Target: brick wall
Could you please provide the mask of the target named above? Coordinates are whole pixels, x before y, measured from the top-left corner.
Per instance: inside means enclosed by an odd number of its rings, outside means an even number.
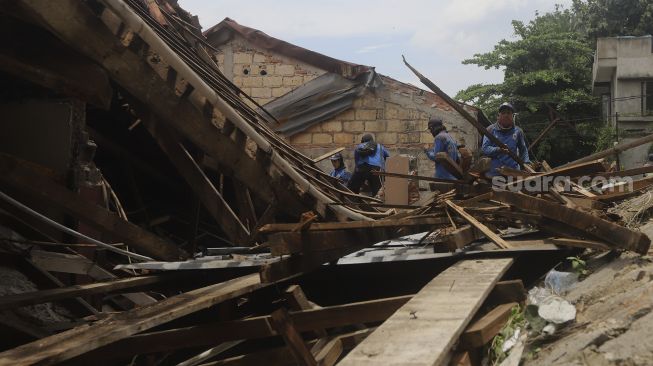
[[[243,38],[236,36],[233,40],[219,47],[216,56],[220,70],[236,85],[260,104],[263,105],[293,90],[299,86],[325,73],[325,71],[290,58],[252,47]]]
[[[460,143],[464,143],[475,152],[477,146],[478,134],[472,126],[446,102],[436,95],[411,85],[403,83],[388,77],[380,76],[384,85],[373,92],[368,91],[362,96],[356,99],[352,108],[330,119],[288,138],[289,142],[305,154],[315,157],[339,147],[348,148],[343,152],[348,168],[353,169],[353,149],[364,133],[372,133],[377,141],[386,146],[392,155],[406,154],[418,157],[419,175],[433,176],[434,164],[426,158],[422,148],[432,146],[433,138],[426,128],[429,117],[441,117],[450,134]],[[253,47],[245,40],[237,36],[234,40],[220,46],[216,56],[221,71],[246,93],[262,105],[325,73],[325,71],[299,61]],[[330,161],[326,160],[319,164],[322,169],[328,172],[332,169]],[[475,116],[476,111],[472,108],[467,108],[470,113]]]
[[[468,122],[448,105],[446,109],[438,108],[442,105],[435,103],[428,104],[427,97],[404,100],[410,97],[403,94],[399,99],[392,88],[384,87],[375,93],[367,92],[355,101],[353,107],[329,120],[316,125],[289,138],[291,144],[310,156],[317,156],[339,147],[347,147],[343,154],[348,168],[353,168],[353,150],[365,133],[373,133],[376,141],[387,147],[391,155],[404,154],[418,157],[418,169],[420,175],[432,176],[434,172],[434,163],[427,158],[423,151],[424,147],[432,147],[434,137],[426,130],[428,119],[433,116],[442,118],[449,132],[458,143],[464,143],[474,151],[476,150],[478,134]],[[323,161],[320,167],[329,172],[331,168],[329,161]]]

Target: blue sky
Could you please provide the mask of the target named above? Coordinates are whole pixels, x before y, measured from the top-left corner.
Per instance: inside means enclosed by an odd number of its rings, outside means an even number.
[[[401,1],[379,0],[335,0],[320,2],[289,0],[264,1],[210,0],[179,0],[180,6],[199,17],[204,31],[226,17],[230,17],[240,23],[286,41],[342,60],[376,67],[378,72],[402,81],[424,87],[402,63],[401,54],[405,55],[408,61],[452,97],[460,90],[472,84],[500,82],[504,74],[499,70],[487,70],[471,65],[462,65],[461,61],[478,53],[489,52],[499,40],[513,38],[511,20],[529,21],[535,17],[535,12],[545,13],[554,9],[555,3],[569,7],[572,0],[405,0]]]

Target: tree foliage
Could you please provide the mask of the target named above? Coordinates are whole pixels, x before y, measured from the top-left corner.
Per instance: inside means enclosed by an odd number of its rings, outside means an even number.
[[[597,146],[598,141],[602,125],[599,100],[591,94],[592,68],[596,38],[605,36],[650,34],[653,30],[653,2],[646,0],[574,0],[571,10],[558,7],[550,13],[536,15],[535,19],[527,23],[513,19],[514,40],[501,40],[490,52],[475,55],[462,63],[477,65],[486,69],[500,69],[504,71],[504,82],[495,84],[475,84],[459,92],[455,98],[478,105],[490,119],[494,119],[499,104],[505,101],[511,101],[518,109],[517,124],[522,126],[529,140],[533,141],[546,126],[552,117],[549,111],[552,107],[563,121],[551,130],[534,151],[534,155],[553,164],[563,163],[591,153]]]

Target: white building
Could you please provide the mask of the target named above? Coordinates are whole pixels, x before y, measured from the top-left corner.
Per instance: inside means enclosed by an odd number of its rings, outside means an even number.
[[[620,142],[628,141],[653,132],[653,39],[650,35],[641,37],[611,37],[598,39],[593,68],[593,93],[602,97],[603,105],[603,116],[612,126],[616,127],[618,136]],[[651,144],[646,144],[619,154],[620,162],[625,169],[640,166],[647,161],[647,157]]]

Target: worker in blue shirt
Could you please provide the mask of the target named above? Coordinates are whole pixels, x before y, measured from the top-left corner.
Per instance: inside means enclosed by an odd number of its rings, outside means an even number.
[[[435,161],[436,153],[445,152],[451,160],[457,163],[460,161],[460,158],[456,142],[453,138],[447,131],[441,118],[431,118],[428,123],[428,129],[434,137],[434,144],[432,149],[425,149],[425,152],[430,160]],[[434,177],[437,178],[451,180],[456,180],[456,177],[446,170],[444,166],[436,163]]]
[[[382,185],[380,176],[371,173],[375,171],[383,171],[385,168],[385,160],[389,157],[389,153],[384,146],[375,142],[372,134],[364,134],[361,140],[361,144],[357,145],[354,153],[355,163],[355,169],[347,187],[355,193],[359,193],[361,187],[366,180],[370,186],[372,197],[377,194]]]
[[[509,103],[503,103],[499,108],[499,112],[497,122],[488,127],[487,131],[492,134],[507,146],[507,148],[520,158],[525,164],[530,164],[528,149],[525,140],[524,133],[522,129],[514,125],[514,116],[515,108]],[[498,147],[486,137],[484,136],[481,149],[483,154],[491,158],[491,169],[486,174],[489,178],[499,174],[496,169],[504,166],[515,169],[519,169],[519,163],[514,160],[507,154],[508,150]]]
[[[346,168],[343,157],[341,153],[337,153],[329,157],[334,169],[330,174],[330,176],[339,179],[342,184],[346,186],[351,178],[351,174]]]

